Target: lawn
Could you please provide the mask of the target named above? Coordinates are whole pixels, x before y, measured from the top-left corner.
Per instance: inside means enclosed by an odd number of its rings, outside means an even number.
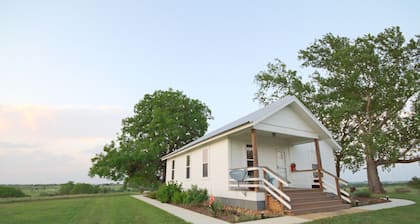
[[[394,208],[375,211],[352,214],[317,220],[312,222],[308,222],[308,224],[351,224],[355,223],[390,224],[399,223],[397,224],[411,223],[419,223],[420,217],[420,189],[409,188],[405,185],[406,186],[390,186],[385,188],[391,198],[398,198],[411,200],[417,203],[414,205]],[[405,188],[410,190],[410,192],[404,193],[395,193],[396,188]]]
[[[174,216],[127,195],[108,196],[84,198],[66,199],[61,199],[41,201],[36,201],[9,203],[0,204],[0,223],[4,224],[27,223],[33,224],[38,223],[46,224],[51,223],[57,224],[64,223],[99,223],[103,224],[110,223],[140,223],[144,224],[151,223],[186,223],[186,222]]]

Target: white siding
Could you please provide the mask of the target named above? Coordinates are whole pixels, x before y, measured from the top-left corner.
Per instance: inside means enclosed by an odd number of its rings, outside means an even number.
[[[171,159],[167,160],[167,173],[166,178],[167,182],[171,182],[171,170],[172,160],[175,160],[175,177],[174,181],[181,183],[184,189],[188,189],[192,185],[196,185],[200,188],[206,188],[210,194],[217,196],[225,196],[225,194],[228,190],[228,174],[229,166],[228,159],[229,161],[228,148],[228,139],[224,138],[196,149],[187,153],[179,155]],[[202,175],[203,149],[208,149],[208,177],[203,177]],[[190,154],[190,178],[186,180],[186,156]]]
[[[255,126],[256,129],[272,132],[285,134],[303,137],[314,138],[318,138],[316,131],[311,122],[307,122],[303,117],[298,115],[294,109],[293,110],[291,106],[287,106],[273,115],[267,118]]]
[[[336,175],[335,164],[335,159],[334,152],[330,145],[328,144],[324,141],[320,141],[320,150],[322,163],[323,169],[335,175]],[[330,184],[329,185],[333,186],[335,191],[332,191],[332,193],[336,193],[335,182],[335,178],[334,178],[329,175],[324,175],[323,180],[324,182],[328,182]]]
[[[296,164],[296,170],[308,170],[312,169],[312,164],[316,164],[315,147],[313,142],[310,143],[295,145],[291,148],[289,152],[291,156],[291,160],[289,166],[292,162]],[[313,172],[290,172],[290,167],[289,170],[291,177],[290,181],[292,182],[291,186],[301,188],[311,188],[313,181]]]

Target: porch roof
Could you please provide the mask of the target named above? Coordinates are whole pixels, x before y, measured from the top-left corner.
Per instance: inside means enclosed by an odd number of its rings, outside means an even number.
[[[295,103],[302,111],[308,118],[318,126],[322,133],[322,135],[327,136],[326,140],[330,144],[337,149],[341,149],[338,143],[333,140],[331,134],[322,123],[321,124],[310,111],[294,96],[285,96],[277,101],[258,110],[234,121],[201,137],[178,149],[162,157],[161,160],[165,160],[170,158],[181,153],[192,149],[199,145],[223,136],[237,132],[256,125],[265,119],[289,105]]]

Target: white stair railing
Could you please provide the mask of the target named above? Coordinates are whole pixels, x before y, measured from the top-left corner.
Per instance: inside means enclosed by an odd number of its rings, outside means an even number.
[[[351,203],[350,194],[346,191],[343,189],[341,189],[340,184],[346,185],[347,187],[348,183],[348,182],[327,171],[323,169],[321,169],[322,174],[326,174],[334,178],[335,182],[335,188],[332,184],[325,181],[325,178],[322,179],[322,183],[323,187],[324,188],[329,191],[332,192],[337,195],[337,197],[349,203]]]
[[[290,201],[291,201],[290,197],[283,191],[283,186],[288,186],[288,182],[283,179],[274,172],[267,167],[251,167],[247,168],[240,168],[230,170],[243,170],[243,172],[254,171],[258,171],[258,177],[245,177],[241,180],[230,179],[229,187],[234,188],[245,190],[249,190],[249,188],[258,188],[263,190],[267,192],[271,195],[278,201],[282,204],[289,209],[292,209]],[[278,181],[279,187],[274,186],[268,178],[270,177]]]

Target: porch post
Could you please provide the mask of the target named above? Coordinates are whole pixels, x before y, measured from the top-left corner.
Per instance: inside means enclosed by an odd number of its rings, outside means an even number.
[[[256,139],[256,134],[255,129],[251,129],[251,142],[252,146],[253,160],[253,167],[258,167],[258,155]],[[255,170],[254,173],[254,178],[257,178],[259,175],[259,170]],[[254,191],[258,191],[258,188],[254,188]]]
[[[314,139],[316,155],[317,163],[318,178],[320,186],[321,191],[323,190],[322,173],[322,163],[321,158],[319,145],[319,141],[318,139]]]

